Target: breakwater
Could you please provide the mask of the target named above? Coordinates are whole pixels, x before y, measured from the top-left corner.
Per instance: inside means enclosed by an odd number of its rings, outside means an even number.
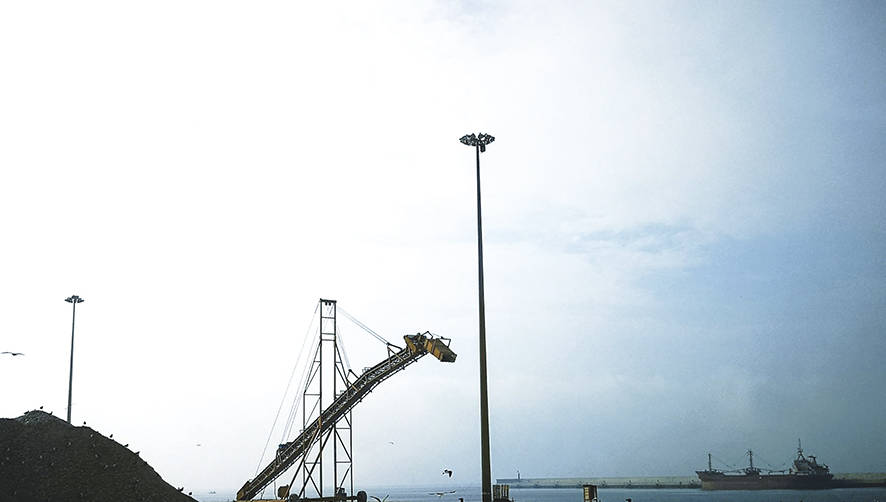
[[[701,488],[701,483],[697,476],[655,476],[653,477],[598,477],[576,478],[497,478],[496,482],[500,484],[508,484],[512,488],[580,488],[586,484],[592,484],[602,488],[627,488],[654,489]]]
[[[512,488],[580,488],[586,484],[593,484],[600,488],[643,489],[685,489],[700,488],[701,484],[698,476],[649,476],[647,477],[598,477],[564,478],[497,478],[496,483],[501,484],[508,484]],[[886,473],[836,473],[834,477],[834,487],[847,488],[886,487]]]

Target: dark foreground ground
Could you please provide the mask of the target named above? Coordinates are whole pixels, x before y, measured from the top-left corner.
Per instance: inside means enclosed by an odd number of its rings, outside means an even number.
[[[165,482],[151,467],[134,452],[88,427],[75,427],[60,419],[42,411],[31,411],[16,419],[0,419],[0,502],[77,502],[81,501],[104,502],[144,501],[149,502],[194,502],[191,498]]]

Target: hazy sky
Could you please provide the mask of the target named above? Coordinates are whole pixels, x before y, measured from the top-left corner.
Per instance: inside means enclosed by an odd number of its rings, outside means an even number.
[[[201,489],[236,489],[253,474],[318,298],[331,298],[389,340],[426,329],[450,338],[459,361],[447,366],[427,358],[379,387],[355,411],[356,485],[441,483],[440,469],[453,468],[454,482],[479,482],[479,446],[474,153],[457,142],[467,132],[489,132],[497,138],[482,158],[493,477],[542,476],[689,475],[706,464],[706,453],[742,466],[749,447],[760,465],[779,467],[791,458],[798,437],[836,472],[886,471],[886,227],[886,4],[879,2],[173,2],[4,2],[0,7],[0,349],[26,352],[25,358],[0,357],[0,416],[11,417],[40,406],[65,416],[71,311],[64,297],[79,294],[73,417],[133,445],[169,483]],[[381,361],[385,349],[349,323],[342,323],[349,358],[356,369]]]

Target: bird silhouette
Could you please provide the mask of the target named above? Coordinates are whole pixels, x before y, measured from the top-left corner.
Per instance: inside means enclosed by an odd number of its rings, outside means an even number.
[[[110,439],[113,439],[113,436],[115,435],[111,434],[109,436]]]
[[[447,473],[450,478],[451,478],[453,473],[453,471],[449,469],[444,469],[441,475],[446,475]]]
[[[43,406],[42,405],[38,408],[41,410],[43,410]]]
[[[384,498],[380,499],[378,497],[374,496],[370,496],[370,497],[378,502],[385,502],[389,496],[390,495],[385,495]]]
[[[0,354],[8,354],[12,356],[13,357],[24,355],[26,354],[18,352],[17,352],[3,351],[5,352],[0,352]]]

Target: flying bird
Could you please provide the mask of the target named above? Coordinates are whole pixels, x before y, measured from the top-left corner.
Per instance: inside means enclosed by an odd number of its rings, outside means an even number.
[[[384,498],[380,499],[378,497],[374,496],[370,496],[370,497],[378,502],[385,502],[389,496],[390,495],[385,495]]]
[[[453,473],[453,471],[449,469],[444,469],[441,475],[446,475],[447,473],[450,478],[451,478]]]
[[[24,353],[17,352],[3,351],[5,352],[0,352],[0,354],[8,354],[14,357],[22,355],[24,355]]]
[[[109,435],[109,439],[113,439],[113,436],[115,435],[111,434]]]
[[[41,410],[43,410],[43,406],[42,405],[38,408]]]

